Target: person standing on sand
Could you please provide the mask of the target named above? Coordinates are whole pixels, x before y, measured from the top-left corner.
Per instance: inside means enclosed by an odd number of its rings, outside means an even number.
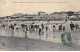
[[[65,30],[65,26],[63,26],[63,33]]]
[[[41,26],[42,30],[42,34],[44,34],[43,30],[44,32],[44,24],[42,22]]]
[[[46,25],[46,30],[47,32],[48,28]]]
[[[56,28],[54,24],[53,27],[53,32],[55,32]]]
[[[48,38],[48,27],[46,25],[46,38]]]
[[[70,26],[71,30],[72,31],[74,27],[74,24],[71,22]]]
[[[25,38],[29,38],[27,36],[28,26],[25,30]]]
[[[41,28],[39,28],[39,37],[41,40]]]
[[[58,28],[58,25],[57,24],[55,26],[57,32]]]
[[[79,29],[79,25],[77,23],[75,24],[76,30]]]
[[[62,23],[59,27],[59,32],[62,31]]]

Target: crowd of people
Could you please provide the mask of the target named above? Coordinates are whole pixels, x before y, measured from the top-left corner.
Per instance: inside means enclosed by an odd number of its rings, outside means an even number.
[[[24,32],[25,32],[25,37],[27,37],[27,31],[29,31],[34,33],[34,32],[38,32],[39,37],[44,34],[45,31],[44,30],[46,30],[46,32],[50,31],[50,27],[52,29],[53,32],[64,32],[66,30],[65,26],[63,24],[54,24],[50,26],[49,25],[46,25],[42,23],[43,24],[37,25],[34,22],[32,24],[28,25],[27,24],[20,24],[21,27],[16,27],[18,25],[15,23],[15,24],[10,24],[9,27],[7,28],[12,29],[12,32],[15,28],[16,30],[23,29]],[[75,27],[77,31],[79,29],[79,25],[77,23],[76,24],[74,24],[72,22],[70,23],[70,27],[72,32],[73,31]],[[1,27],[5,28],[6,26],[5,24],[1,25]],[[48,37],[48,34],[46,34],[46,39]],[[16,28],[15,27],[16,27]],[[51,27],[52,27],[52,28]]]
[[[77,24],[73,24],[72,21],[70,25],[71,31],[75,30],[74,29],[75,27],[77,31],[79,29],[79,25],[76,23]]]

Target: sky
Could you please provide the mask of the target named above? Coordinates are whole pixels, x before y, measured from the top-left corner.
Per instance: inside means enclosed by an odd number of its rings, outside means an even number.
[[[37,14],[37,12],[42,11],[43,11],[49,14],[54,12],[67,11],[80,11],[79,7],[80,9],[80,0],[0,0],[0,17],[8,16],[12,15],[16,13],[30,14]]]

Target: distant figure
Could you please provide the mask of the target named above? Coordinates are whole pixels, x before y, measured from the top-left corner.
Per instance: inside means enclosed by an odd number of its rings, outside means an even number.
[[[5,28],[5,27],[4,23],[1,27]]]
[[[65,31],[65,26],[63,26],[63,31]]]
[[[26,27],[26,31],[28,31],[28,27]]]
[[[20,29],[18,28],[17,26],[16,30]]]
[[[35,25],[36,30],[37,29],[37,25]]]
[[[20,25],[22,26],[20,27],[25,28],[25,25],[23,24]]]
[[[14,26],[11,24],[12,25],[8,27],[11,28],[13,30],[14,30]]]
[[[79,29],[79,25],[77,23],[75,24],[76,30]]]
[[[41,25],[42,29],[44,28],[43,22]]]
[[[14,26],[18,25],[16,24],[15,22]]]
[[[38,32],[39,26],[38,24],[36,27],[36,32]]]
[[[39,28],[39,25],[36,26]]]
[[[55,33],[55,29],[56,29],[54,24],[53,26],[53,30]]]
[[[71,30],[72,31],[74,27],[74,24],[71,22],[70,26]]]
[[[62,23],[59,27],[59,32],[62,31]]]
[[[47,32],[48,28],[46,25],[46,30]]]
[[[4,29],[5,27],[5,25],[3,24]]]
[[[48,27],[46,25],[46,38],[48,38]]]
[[[42,34],[44,34],[44,24],[42,22],[41,26],[42,30]]]
[[[34,23],[35,22],[31,23],[34,24]]]
[[[31,31],[34,31],[34,25],[31,25]]]
[[[65,19],[66,22],[69,20]]]
[[[56,23],[55,28],[57,32],[58,29],[58,25]]]
[[[25,34],[25,38],[27,38],[27,32],[26,27],[23,32],[25,33],[24,36]]]
[[[11,34],[13,38],[14,36],[14,26],[12,24],[8,27],[11,28]]]
[[[41,40],[41,28],[39,28],[39,37]]]

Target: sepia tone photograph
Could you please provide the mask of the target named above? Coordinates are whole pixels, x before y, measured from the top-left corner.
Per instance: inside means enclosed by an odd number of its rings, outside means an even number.
[[[80,4],[80,0],[0,0],[0,51],[80,51],[80,6],[79,8]]]

